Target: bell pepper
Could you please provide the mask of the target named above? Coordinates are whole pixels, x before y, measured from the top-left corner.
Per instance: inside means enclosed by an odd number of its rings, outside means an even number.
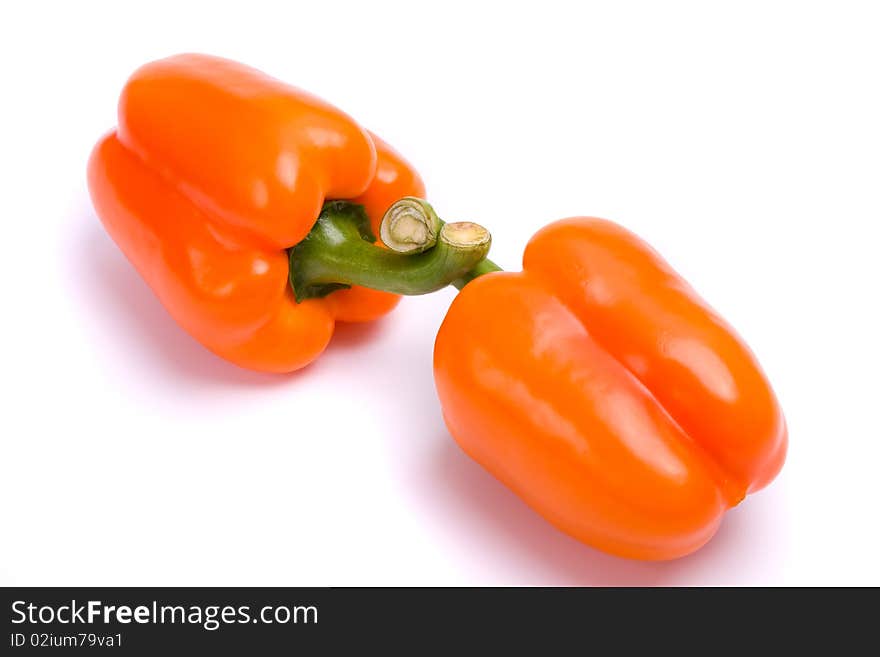
[[[696,550],[713,536],[725,511],[770,482],[781,469],[787,449],[787,426],[773,392],[754,355],[739,336],[652,248],[624,228],[597,218],[572,218],[546,226],[532,238],[524,253],[522,273],[498,272],[487,260],[468,279],[450,307],[437,336],[434,355],[435,382],[447,427],[461,448],[554,525],[579,540],[615,555],[649,560],[676,558]]]
[[[312,362],[328,345],[336,321],[365,322],[377,319],[396,306],[398,293],[419,294],[444,286],[484,257],[489,240],[463,246],[454,242],[455,230],[447,231],[446,252],[402,255],[375,244],[375,232],[386,210],[396,202],[399,233],[405,243],[411,231],[440,229],[428,203],[404,198],[424,195],[424,184],[416,171],[393,149],[330,104],[243,65],[206,55],[180,55],[145,65],[130,77],[120,97],[117,129],[100,140],[89,159],[88,182],[95,208],[107,231],[177,322],[208,349],[245,368],[286,373]],[[408,204],[428,209],[435,224],[418,226],[407,220]]]

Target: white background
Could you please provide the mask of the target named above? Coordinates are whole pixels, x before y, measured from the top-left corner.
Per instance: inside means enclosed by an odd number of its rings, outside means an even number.
[[[880,204],[880,22],[870,3],[826,2],[648,3],[457,3],[310,2],[298,3],[4,3],[0,13],[0,216],[2,220],[2,437],[0,441],[0,584],[179,585],[545,584],[549,585],[880,584],[878,379]],[[103,231],[90,206],[84,178],[89,148],[115,121],[115,100],[128,74],[145,61],[182,51],[203,51],[238,59],[325,97],[392,142],[421,170],[436,208],[447,220],[475,219],[493,230],[495,261],[516,270],[524,243],[540,226],[560,217],[588,213],[614,219],[649,239],[740,331],[760,357],[787,413],[791,442],[788,462],[777,481],[730,513],[714,540],[695,555],[671,563],[638,563],[605,556],[557,532],[458,450],[442,422],[430,371],[433,336],[455,291],[405,300],[394,315],[367,330],[343,328],[318,363],[292,376],[266,376],[239,370],[206,352],[175,325]]]

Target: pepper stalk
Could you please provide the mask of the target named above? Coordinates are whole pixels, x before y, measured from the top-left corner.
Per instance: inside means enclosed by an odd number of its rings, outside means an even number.
[[[426,201],[406,196],[391,206],[384,216],[380,232],[389,248],[377,246],[364,207],[347,201],[330,201],[325,204],[318,219],[307,237],[289,250],[290,268],[290,283],[297,301],[322,297],[336,290],[356,285],[403,295],[422,295],[468,279],[469,274],[484,261],[491,244],[491,235],[484,227],[472,222],[443,223]]]

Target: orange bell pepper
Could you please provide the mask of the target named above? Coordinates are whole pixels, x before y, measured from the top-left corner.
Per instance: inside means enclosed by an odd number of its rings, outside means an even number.
[[[715,532],[725,511],[770,482],[781,469],[787,448],[787,431],[782,412],[757,361],[740,337],[646,243],[617,225],[599,219],[575,218],[554,223],[536,234],[525,249],[522,273],[491,272],[491,263],[482,267],[481,275],[465,285],[450,308],[436,339],[434,365],[436,385],[448,428],[461,447],[549,521],[577,539],[613,554],[639,559],[669,559],[688,554],[703,545]]]
[[[259,370],[282,372],[298,369],[315,359],[329,342],[336,321],[370,322],[391,310],[399,299],[394,294],[358,286],[358,272],[298,302],[289,284],[289,249],[306,240],[328,199],[346,199],[366,212],[374,233],[387,207],[402,196],[425,194],[418,173],[391,148],[340,111],[314,97],[236,62],[202,55],[182,55],[145,65],[129,79],[120,98],[117,130],[105,136],[94,149],[87,171],[92,199],[105,228],[179,324],[207,348],[238,365]],[[354,240],[373,242],[370,227],[359,226]],[[358,257],[376,258],[376,252],[359,253]],[[453,270],[433,288],[457,275]],[[395,289],[373,280],[373,287]]]

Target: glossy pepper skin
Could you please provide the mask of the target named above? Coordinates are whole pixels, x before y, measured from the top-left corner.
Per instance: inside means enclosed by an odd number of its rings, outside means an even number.
[[[288,372],[305,366],[323,351],[331,337],[335,321],[369,322],[392,310],[399,297],[357,286],[297,304],[289,287],[287,250],[307,236],[326,199],[347,199],[364,205],[375,231],[388,205],[404,195],[424,196],[424,186],[417,172],[394,150],[337,109],[308,94],[241,64],[205,55],[180,55],[145,65],[130,77],[120,97],[117,130],[105,136],[95,147],[88,166],[88,182],[95,208],[105,228],[178,323],[211,351],[243,367],[272,372]]]
[[[698,549],[714,534],[725,511],[770,482],[782,467],[787,447],[787,430],[780,407],[756,359],[740,337],[642,240],[615,224],[594,218],[573,218],[554,223],[538,232],[526,247],[522,273],[489,273],[466,285],[451,306],[435,341],[435,381],[448,428],[463,449],[554,525],[578,539],[604,551],[626,557],[652,560],[677,558]]]

